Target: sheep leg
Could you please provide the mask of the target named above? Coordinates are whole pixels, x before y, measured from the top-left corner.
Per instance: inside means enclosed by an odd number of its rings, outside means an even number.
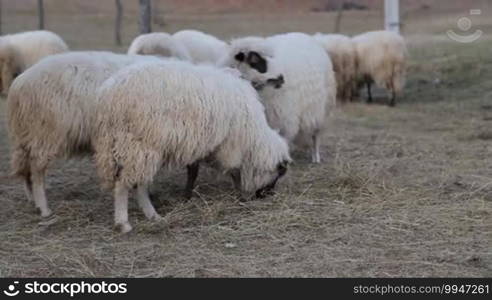
[[[24,176],[24,189],[28,202],[34,202],[33,190],[32,183],[31,173],[30,172]]]
[[[33,197],[36,207],[40,209],[42,218],[49,217],[52,213],[48,206],[47,200],[45,192],[45,176],[46,168],[38,169],[33,170],[31,178],[32,182],[32,193]]]
[[[185,191],[185,198],[189,200],[190,199],[192,198],[193,194],[193,190],[195,186],[195,184],[199,171],[199,162],[196,162],[192,164],[187,166],[187,181]]]
[[[351,101],[356,101],[354,100],[357,100],[355,99],[360,97],[360,91],[361,85],[357,82],[353,84],[352,89],[352,97]]]
[[[230,174],[235,188],[239,193],[239,199],[237,199],[241,202],[247,202],[250,197],[251,196],[242,191],[241,178],[241,172],[239,169],[235,169],[230,172]]]
[[[394,107],[396,104],[396,94],[393,88],[391,92],[391,97],[389,105],[390,107]]]
[[[371,83],[370,81],[366,81],[367,91],[368,94],[367,103],[371,103],[373,102],[371,88]]]
[[[137,190],[137,194],[138,202],[139,206],[146,217],[147,219],[152,220],[157,220],[161,219],[161,217],[156,211],[154,207],[151,202],[148,191],[148,186],[146,185],[138,185]]]
[[[312,163],[320,163],[321,161],[319,150],[320,145],[319,144],[319,138],[318,134],[314,134],[312,137],[313,144],[312,149]]]
[[[235,169],[230,173],[235,189],[239,191],[241,190],[241,174],[239,169]]]
[[[346,92],[346,97],[348,101],[349,102],[353,102],[353,91],[352,87],[350,87],[346,89],[345,94]]]
[[[115,226],[121,233],[126,233],[132,230],[132,228],[128,220],[128,199],[129,189],[120,182],[116,182],[114,190],[114,196],[115,216],[114,214],[115,222]]]

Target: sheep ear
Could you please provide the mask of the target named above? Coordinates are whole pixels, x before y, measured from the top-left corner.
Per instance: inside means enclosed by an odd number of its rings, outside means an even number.
[[[261,73],[266,73],[267,71],[267,61],[258,53],[254,51],[250,51],[252,52],[249,52],[247,57],[246,60],[249,65],[256,70]]]
[[[245,54],[242,52],[240,52],[236,54],[234,58],[238,61],[241,62],[243,62],[245,58]]]

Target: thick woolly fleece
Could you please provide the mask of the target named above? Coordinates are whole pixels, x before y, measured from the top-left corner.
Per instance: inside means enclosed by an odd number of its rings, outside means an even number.
[[[353,37],[353,41],[356,47],[357,59],[357,73],[360,80],[367,78],[371,79],[379,86],[386,89],[390,92],[399,93],[403,88],[405,80],[405,71],[407,54],[407,50],[405,42],[402,36],[396,33],[389,31],[372,31]]]
[[[228,45],[221,40],[209,34],[194,30],[182,30],[173,34],[173,39],[185,47],[191,57],[191,61],[196,64],[204,63],[216,65],[223,57],[227,55]]]
[[[99,90],[98,97],[99,104],[96,124],[95,157],[101,179],[106,186],[111,188],[120,183],[127,188],[137,185],[147,185],[151,183],[158,169],[162,166],[169,168],[182,168],[206,157],[212,158],[216,166],[225,171],[241,170],[241,186],[244,191],[251,192],[269,183],[278,176],[278,165],[285,161],[290,161],[287,143],[277,133],[268,126],[262,106],[255,91],[249,83],[223,70],[210,66],[196,66],[189,63],[176,62],[146,63],[138,64],[125,68],[106,81]]]
[[[12,150],[12,172],[17,175],[23,174],[27,164],[33,164],[38,168],[45,168],[52,159],[59,158],[66,158],[91,151],[91,126],[96,113],[95,106],[97,88],[118,69],[138,61],[161,61],[152,57],[119,55],[107,52],[72,52],[48,57],[29,69],[18,77],[14,82],[8,97],[8,129],[10,137]]]
[[[14,78],[19,74],[23,72],[44,57],[51,55],[69,51],[68,47],[62,39],[57,35],[48,31],[30,31],[15,34],[7,35],[0,37],[0,80],[2,83],[2,91],[6,94]]]
[[[351,100],[355,82],[357,69],[356,64],[356,51],[354,43],[350,37],[339,34],[324,34],[318,33],[313,36],[323,47],[327,52],[333,64],[337,85],[337,96],[338,100],[344,102],[344,101]]]
[[[313,140],[313,162],[319,162],[319,136],[326,127],[326,122],[336,104],[336,81],[331,61],[326,52],[312,37],[302,33],[287,33],[266,38],[250,37],[234,40],[231,43],[230,51],[227,57],[221,61],[221,65],[225,65],[239,69],[244,78],[253,81],[269,78],[275,78],[280,75],[284,76],[285,81],[281,88],[267,87],[260,91],[260,98],[265,106],[267,118],[270,125],[289,141],[300,140]],[[244,62],[237,60],[237,53],[253,53],[258,53],[266,62],[266,72],[260,72]]]
[[[147,55],[152,55],[166,57],[173,57],[182,60],[189,61],[193,61],[188,51],[180,42],[175,39],[170,35],[166,33],[150,33],[141,35],[134,39],[128,50],[128,54]]]

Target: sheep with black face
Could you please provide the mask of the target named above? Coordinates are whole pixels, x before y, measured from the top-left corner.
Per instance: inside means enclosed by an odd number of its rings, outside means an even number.
[[[231,42],[229,53],[219,64],[238,69],[244,78],[252,82],[258,89],[261,101],[265,106],[268,123],[290,142],[309,141],[311,147],[312,163],[319,163],[321,159],[319,151],[320,145],[320,136],[325,128],[327,120],[336,104],[336,86],[335,77],[331,61],[322,47],[310,36],[300,33],[287,33],[266,38],[250,37],[237,39]]]

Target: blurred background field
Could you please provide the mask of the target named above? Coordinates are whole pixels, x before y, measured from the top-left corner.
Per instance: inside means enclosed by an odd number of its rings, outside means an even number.
[[[38,226],[39,217],[25,199],[21,185],[14,181],[0,181],[0,276],[135,276],[146,277],[323,276],[417,276],[492,276],[492,78],[491,1],[425,0],[415,1],[401,0],[402,31],[410,50],[407,85],[395,109],[385,106],[385,92],[378,91],[375,106],[358,102],[341,107],[334,122],[324,137],[322,165],[311,165],[302,153],[294,153],[295,162],[275,197],[241,204],[235,197],[228,179],[206,169],[200,177],[196,197],[186,203],[181,197],[185,172],[161,172],[155,185],[156,206],[165,219],[159,224],[148,223],[133,202],[130,215],[136,230],[126,237],[112,231],[112,202],[110,193],[101,190],[90,159],[56,163],[48,177],[48,197],[59,222],[48,226]],[[192,27],[226,39],[247,35],[265,35],[293,31],[312,33],[333,31],[340,1],[224,0],[189,1],[154,0],[153,30],[171,33]],[[123,45],[116,47],[113,39],[115,8],[112,0],[45,0],[46,28],[61,35],[73,50],[107,50],[124,52],[137,33],[137,0],[124,0]],[[343,10],[340,32],[350,35],[383,28],[383,1],[353,0],[351,10]],[[36,0],[2,0],[2,34],[37,29]],[[457,19],[468,16],[473,22],[470,31],[483,30],[482,38],[470,44],[457,43],[446,35],[447,29],[458,32]],[[9,148],[5,123],[5,101],[0,101],[0,176],[8,173]],[[470,16],[470,9],[480,9],[482,14]]]
[[[172,33],[182,29],[193,28],[205,31],[225,39],[247,35],[269,35],[282,32],[297,31],[311,33],[320,32],[332,32],[341,2],[351,9],[343,11],[340,29],[341,33],[352,34],[383,28],[384,13],[382,0],[354,0],[350,1],[334,0],[310,0],[306,1],[280,0],[261,1],[229,0],[184,1],[174,0],[153,0],[153,30]],[[92,49],[114,49],[113,36],[116,10],[114,0],[70,0],[66,1],[54,0],[45,0],[46,28],[60,34],[75,50]],[[482,14],[472,17],[473,24],[485,31],[491,27],[489,14],[492,3],[486,0],[461,1],[457,0],[426,0],[410,1],[402,0],[401,5],[402,31],[408,37],[438,35],[449,29],[456,28],[456,23],[459,18],[468,15],[470,9],[477,8],[482,10]],[[36,0],[3,0],[3,33],[37,29]],[[122,34],[125,47],[118,49],[123,51],[138,34],[137,18],[138,12],[138,0],[122,0],[124,11]]]

